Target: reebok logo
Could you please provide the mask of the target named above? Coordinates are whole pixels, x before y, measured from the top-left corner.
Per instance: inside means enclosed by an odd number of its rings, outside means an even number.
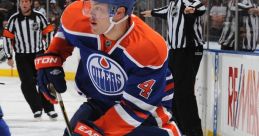
[[[55,69],[51,71],[50,74],[53,75],[58,75],[63,72],[58,69]]]

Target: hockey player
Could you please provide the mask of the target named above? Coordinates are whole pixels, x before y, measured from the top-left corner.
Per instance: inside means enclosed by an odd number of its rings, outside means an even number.
[[[0,132],[1,136],[10,136],[11,135],[9,129],[9,128],[5,122],[2,117],[3,117],[3,113],[0,105]]]
[[[3,136],[10,136],[10,133],[9,128],[3,118],[3,113],[0,105],[0,135]],[[4,52],[3,47],[4,46],[0,45],[0,63],[4,62],[6,59],[5,53]]]
[[[167,63],[168,50],[165,42],[163,38],[140,19],[132,14],[133,6],[136,0],[92,0],[88,1],[77,1],[69,5],[63,13],[61,20],[61,25],[59,30],[52,41],[48,50],[43,55],[39,56],[35,59],[35,64],[38,71],[38,79],[40,91],[43,92],[44,96],[53,103],[57,103],[56,98],[49,86],[52,83],[58,93],[63,93],[67,89],[62,66],[63,63],[72,52],[75,47],[79,48],[81,59],[79,63],[75,80],[81,94],[87,97],[87,102],[83,103],[74,115],[70,121],[74,135],[93,136],[99,136],[103,135],[108,136],[121,136],[125,135],[130,136],[177,136],[181,135],[175,123],[172,119],[171,108],[171,102],[173,95],[173,85],[171,73],[169,72]]]

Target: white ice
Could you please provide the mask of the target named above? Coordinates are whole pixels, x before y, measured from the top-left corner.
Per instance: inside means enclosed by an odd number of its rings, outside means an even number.
[[[62,136],[66,125],[60,109],[59,105],[55,105],[55,108],[59,115],[56,121],[51,120],[45,113],[40,120],[35,120],[31,111],[27,103],[24,98],[20,89],[20,81],[18,78],[14,78],[0,77],[0,83],[5,83],[5,85],[0,84],[0,104],[4,113],[4,118],[8,125],[9,125],[12,136]],[[77,94],[74,83],[73,81],[67,81],[68,89],[62,96],[65,106],[69,119],[71,118],[74,113],[82,103],[86,99]]]

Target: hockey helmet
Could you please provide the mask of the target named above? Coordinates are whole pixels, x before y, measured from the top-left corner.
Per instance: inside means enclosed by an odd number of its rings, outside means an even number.
[[[135,0],[92,0],[100,3],[105,3],[110,5],[114,7],[110,8],[113,9],[110,11],[114,12],[113,15],[116,11],[117,10],[113,10],[118,8],[121,7],[125,7],[127,11],[126,14],[130,15],[132,12],[134,8],[135,2]]]
[[[89,17],[91,16],[95,16],[97,18],[101,18],[112,17],[114,16],[116,12],[119,7],[125,7],[126,9],[126,15],[130,15],[133,11],[134,6],[135,2],[135,0],[84,0],[83,13],[84,15]],[[93,7],[91,3],[92,2],[93,2],[98,5],[106,4],[108,5],[107,8],[102,7],[98,6]],[[108,13],[108,15],[104,14],[107,13]]]

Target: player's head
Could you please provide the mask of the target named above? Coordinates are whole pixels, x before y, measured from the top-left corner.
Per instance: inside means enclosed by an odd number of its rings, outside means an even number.
[[[116,24],[119,24],[127,19],[131,14],[132,13],[135,2],[135,0],[90,0],[85,2],[83,10],[85,15],[89,16],[92,24],[92,28],[94,33],[99,34],[105,34],[109,32]],[[91,4],[86,4],[88,2]]]

